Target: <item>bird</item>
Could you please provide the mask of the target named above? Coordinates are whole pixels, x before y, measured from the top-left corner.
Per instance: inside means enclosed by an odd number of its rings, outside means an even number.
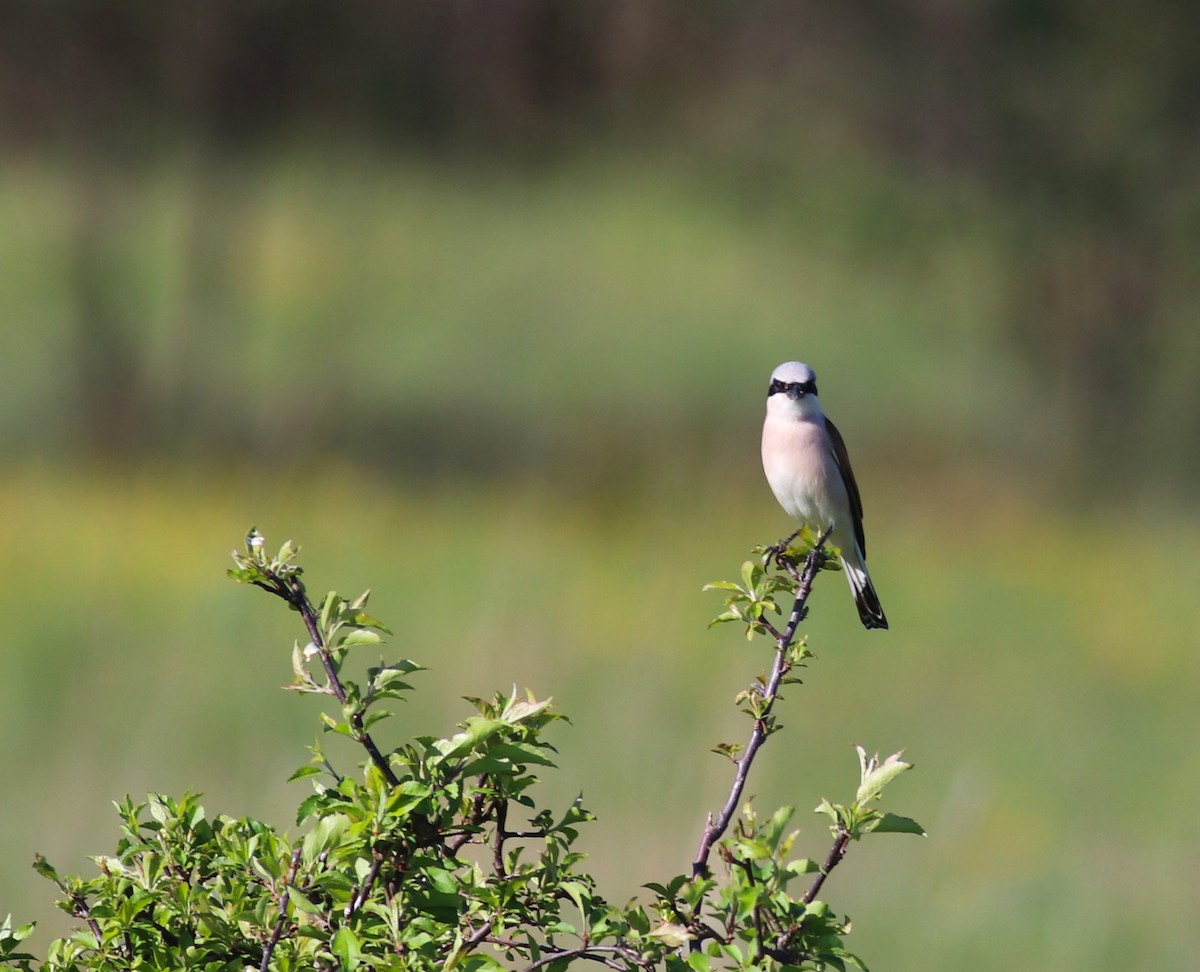
[[[887,629],[888,623],[866,567],[866,547],[862,521],[862,504],[843,438],[834,424],[825,416],[818,396],[815,371],[805,363],[793,360],[779,365],[771,375],[762,440],[762,462],[768,484],[783,509],[795,519],[828,534],[828,541],[837,548],[862,623],[866,629]]]

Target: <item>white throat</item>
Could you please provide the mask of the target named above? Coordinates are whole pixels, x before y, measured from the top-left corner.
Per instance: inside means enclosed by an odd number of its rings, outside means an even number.
[[[824,417],[818,397],[810,394],[798,399],[793,399],[783,393],[776,393],[767,398],[767,416],[773,419],[799,421],[814,421]]]

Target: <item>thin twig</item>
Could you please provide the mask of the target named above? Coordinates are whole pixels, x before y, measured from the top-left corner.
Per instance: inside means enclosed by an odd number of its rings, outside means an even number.
[[[737,768],[729,795],[715,820],[710,813],[692,867],[692,875],[695,880],[708,872],[708,860],[712,847],[727,829],[739,805],[754,758],[769,734],[768,720],[778,695],[779,686],[791,667],[788,656],[797,628],[805,613],[805,603],[810,593],[814,579],[826,559],[823,546],[828,537],[828,530],[808,554],[803,572],[799,576],[796,598],[788,625],[776,638],[776,650],[771,672],[761,693],[765,703],[759,716],[755,720],[748,742],[741,755],[735,762]]]
[[[816,897],[829,874],[844,858],[850,838],[850,833],[843,828],[839,827],[835,841],[826,859],[819,872],[801,900],[806,904],[810,904]]]
[[[332,661],[331,655],[320,634],[318,621],[315,612],[299,579],[293,578],[291,586],[296,589],[296,598],[292,601],[301,613],[313,644],[317,648],[330,685],[340,704],[345,705],[347,697]],[[357,706],[349,718],[354,732],[354,738],[362,744],[389,784],[394,787],[399,786],[400,781],[364,726],[362,712]]]
[[[490,922],[486,922],[473,932],[471,936],[464,941],[463,949],[468,951],[474,948],[489,937],[492,927]]]
[[[504,879],[508,877],[504,861],[504,844],[508,834],[505,829],[507,818],[508,800],[500,799],[494,803],[495,839],[493,850],[493,868],[495,873],[499,878]]]
[[[366,901],[379,875],[384,856],[379,850],[375,848],[373,862],[361,886],[348,903],[344,911],[344,918],[349,919]]]
[[[451,968],[457,965],[461,959],[475,949],[481,942],[494,940],[489,937],[492,930],[491,921],[485,921],[466,938],[460,944],[444,961],[444,968]]]
[[[289,869],[285,878],[281,893],[279,907],[280,913],[270,939],[265,947],[260,965],[260,972],[267,972],[273,952],[281,937],[288,919],[287,910],[289,894],[289,889],[295,879],[301,856],[301,848],[297,847],[293,853]]]
[[[616,969],[625,969],[623,965],[610,956],[617,955],[628,957],[630,950],[621,946],[602,946],[584,945],[574,949],[564,950],[556,950],[531,963],[523,968],[520,972],[533,972],[538,969],[559,961],[579,958],[599,962]]]
[[[319,621],[302,581],[297,577],[282,578],[270,571],[263,571],[273,581],[270,585],[255,581],[256,585],[282,598],[300,613],[308,632],[311,643],[317,650],[327,677],[330,689],[339,703],[345,706],[347,699],[346,693],[334,666],[330,652],[321,635]],[[356,708],[349,718],[354,734],[353,738],[364,746],[373,762],[391,786],[398,786],[400,781],[364,726],[362,712]]]
[[[479,781],[479,789],[473,800],[469,817],[464,822],[464,830],[445,842],[450,854],[456,854],[461,847],[479,834],[479,828],[485,818],[486,800],[484,789],[487,781],[485,776],[480,776]],[[445,833],[443,837],[451,837],[451,833]]]
[[[97,941],[97,947],[101,947],[103,943],[103,934],[100,926],[96,920],[92,917],[90,909],[83,895],[76,892],[69,892],[75,916],[84,919]]]

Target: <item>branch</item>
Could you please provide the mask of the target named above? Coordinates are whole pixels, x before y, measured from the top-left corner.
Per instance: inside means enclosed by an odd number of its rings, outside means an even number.
[[[737,768],[729,796],[715,820],[710,813],[692,867],[692,879],[698,879],[708,871],[708,860],[712,847],[725,833],[739,805],[754,758],[769,734],[768,720],[779,692],[779,686],[791,667],[788,654],[794,640],[797,627],[806,614],[805,605],[816,576],[828,557],[822,550],[830,531],[825,531],[808,554],[803,571],[798,576],[794,572],[795,568],[776,552],[776,561],[788,567],[798,581],[795,601],[787,627],[776,636],[776,651],[770,675],[761,692],[765,702],[760,715],[755,721],[746,747],[735,763]]]
[[[103,947],[103,934],[100,926],[93,916],[85,898],[82,894],[72,891],[69,895],[75,915],[85,921],[96,939],[98,948]],[[130,954],[126,951],[126,958]]]
[[[504,862],[504,844],[507,837],[506,829],[508,801],[504,799],[500,799],[494,802],[495,838],[493,850],[493,869],[496,875],[503,880],[509,877]]]
[[[810,904],[816,897],[829,874],[844,858],[850,838],[850,832],[839,826],[836,839],[826,859],[819,872],[801,900],[806,904]]]
[[[538,969],[559,961],[580,958],[600,962],[612,968],[622,970],[626,967],[613,956],[620,956],[634,962],[629,956],[629,949],[622,946],[600,946],[584,945],[577,948],[566,950],[556,950],[522,968],[521,972],[534,972]]]
[[[376,847],[373,851],[374,860],[361,886],[346,905],[343,917],[347,920],[366,902],[377,879],[383,862],[383,855]]]
[[[287,920],[288,890],[295,879],[301,856],[301,848],[297,847],[293,853],[289,869],[285,878],[280,899],[280,913],[270,939],[265,947],[260,965],[260,972],[267,972],[273,952],[281,937]]]
[[[312,644],[317,649],[326,674],[330,689],[339,703],[345,706],[347,697],[320,630],[318,618],[302,582],[298,577],[292,576],[284,578],[264,568],[264,573],[272,580],[270,585],[255,580],[256,585],[280,597],[301,614]],[[356,740],[364,746],[373,762],[391,786],[398,786],[400,781],[364,726],[362,712],[356,708],[349,718]]]
[[[602,963],[612,968],[624,970],[627,966],[621,964],[617,959],[622,959],[630,965],[648,969],[653,968],[653,962],[648,961],[633,948],[624,943],[607,946],[585,943],[578,947],[569,949],[543,944],[538,946],[544,955],[523,968],[520,972],[531,972],[561,960],[584,959]],[[497,946],[507,951],[522,953],[527,952],[533,943],[489,934],[480,936],[478,931],[468,940],[473,944],[483,942]]]

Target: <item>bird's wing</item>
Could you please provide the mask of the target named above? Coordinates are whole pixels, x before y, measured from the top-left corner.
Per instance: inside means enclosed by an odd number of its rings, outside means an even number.
[[[825,422],[837,466],[842,476],[848,497],[853,520],[854,532],[862,557],[866,557],[865,538],[862,522],[863,514],[861,499],[843,438],[833,422],[826,417]]]

